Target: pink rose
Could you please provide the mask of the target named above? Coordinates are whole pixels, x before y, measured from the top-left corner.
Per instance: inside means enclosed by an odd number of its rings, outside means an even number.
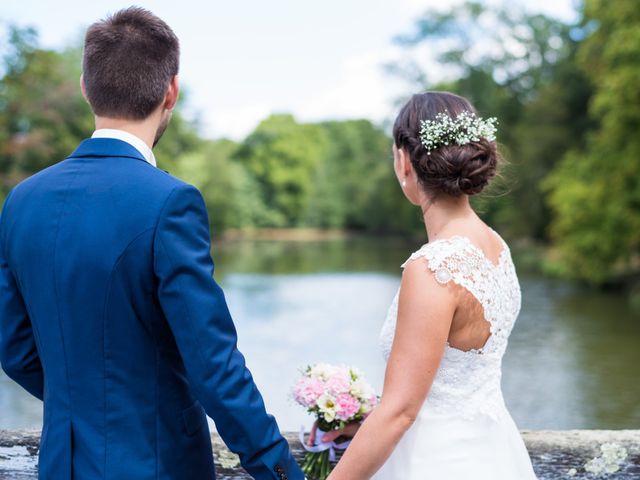
[[[319,397],[324,393],[324,386],[323,382],[317,379],[302,377],[296,383],[293,390],[293,395],[296,402],[306,407],[310,407],[314,406]]]
[[[337,416],[340,420],[347,421],[351,419],[360,409],[360,404],[358,400],[349,394],[344,393],[337,396],[336,401]]]
[[[326,385],[327,390],[331,395],[336,396],[350,391],[351,385],[350,378],[346,375],[341,373],[337,373],[327,380]]]

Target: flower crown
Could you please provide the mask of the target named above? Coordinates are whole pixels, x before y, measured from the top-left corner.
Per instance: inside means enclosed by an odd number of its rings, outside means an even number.
[[[422,145],[426,148],[428,154],[430,155],[432,151],[440,147],[456,144],[463,145],[473,142],[478,142],[482,137],[489,141],[494,141],[497,129],[495,125],[498,123],[495,117],[484,119],[477,116],[473,113],[468,111],[463,111],[454,119],[447,114],[441,112],[436,115],[434,120],[420,120],[421,127],[419,134]]]

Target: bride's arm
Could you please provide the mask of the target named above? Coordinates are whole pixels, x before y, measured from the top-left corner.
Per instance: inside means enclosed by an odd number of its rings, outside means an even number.
[[[425,264],[425,259],[418,259],[409,263],[404,271],[400,292],[396,332],[386,371],[382,398],[379,405],[364,422],[339,463],[331,474],[328,480],[368,480],[385,462],[401,438],[413,423],[428,393],[442,356],[456,306],[455,290],[450,285],[444,286],[438,283]]]

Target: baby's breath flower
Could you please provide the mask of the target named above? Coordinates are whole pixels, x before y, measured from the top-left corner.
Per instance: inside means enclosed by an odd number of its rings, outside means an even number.
[[[464,145],[472,142],[476,142],[483,138],[493,142],[495,139],[497,119],[494,117],[483,119],[468,111],[462,111],[454,120],[447,114],[441,112],[436,115],[434,120],[421,120],[420,137],[421,142],[426,149],[428,154],[439,147],[451,145]]]
[[[600,450],[602,455],[594,458],[585,464],[585,470],[590,473],[597,475],[609,474],[617,472],[628,455],[626,448],[614,443],[606,443],[601,445]]]

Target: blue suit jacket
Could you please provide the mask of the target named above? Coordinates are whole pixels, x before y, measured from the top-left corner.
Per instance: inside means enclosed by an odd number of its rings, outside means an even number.
[[[85,140],[69,158],[25,180],[15,188],[5,202],[0,223],[0,361],[5,372],[34,396],[44,400],[44,419],[39,464],[40,478],[56,480],[111,479],[214,479],[214,467],[206,413],[213,418],[220,434],[231,450],[239,454],[244,468],[256,479],[303,479],[273,418],[266,413],[263,401],[236,346],[236,333],[220,287],[214,282],[207,213],[199,191],[147,163],[138,151],[125,142],[113,139]]]

